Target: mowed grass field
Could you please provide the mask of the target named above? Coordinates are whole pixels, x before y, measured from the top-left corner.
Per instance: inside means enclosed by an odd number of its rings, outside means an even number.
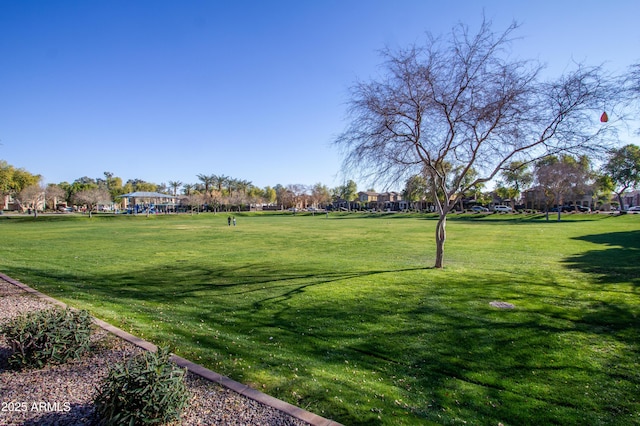
[[[448,235],[444,270],[434,270],[434,217],[397,214],[365,216],[361,214],[303,215],[237,215],[237,227],[227,227],[227,214],[171,216],[108,216],[0,217],[0,271],[41,291],[159,345],[167,345],[178,354],[257,389],[347,425],[451,424],[502,425],[619,425],[640,424],[640,215],[613,217],[602,215],[564,215],[561,222],[525,215],[452,216],[447,225]],[[515,309],[498,309],[489,305],[493,300],[515,304]]]

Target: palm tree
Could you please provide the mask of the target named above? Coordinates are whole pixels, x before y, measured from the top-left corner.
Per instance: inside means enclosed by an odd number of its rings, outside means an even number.
[[[252,184],[252,182],[247,180],[238,180],[236,183],[236,188],[240,191],[242,191],[246,196],[247,191],[248,191]]]
[[[237,189],[238,181],[238,179],[227,177],[226,179],[226,183],[228,191],[228,195],[231,196],[234,190]]]
[[[216,177],[217,176],[213,175],[198,174],[197,176],[199,180],[203,183],[204,187],[205,195],[208,196],[210,195],[210,188],[214,182]]]
[[[185,195],[191,195],[192,190],[194,189],[194,185],[192,184],[184,184],[183,187],[183,191]]]
[[[168,181],[168,185],[173,189],[173,195],[176,196],[177,194],[177,189],[184,184],[180,181]]]
[[[224,175],[215,175],[214,179],[214,183],[217,188],[218,192],[222,193],[222,189],[226,182],[230,178]]]

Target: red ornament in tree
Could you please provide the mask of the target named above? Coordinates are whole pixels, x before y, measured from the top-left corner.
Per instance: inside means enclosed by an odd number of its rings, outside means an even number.
[[[607,122],[608,122],[608,116],[606,112],[603,112],[600,118],[600,121],[604,123]]]

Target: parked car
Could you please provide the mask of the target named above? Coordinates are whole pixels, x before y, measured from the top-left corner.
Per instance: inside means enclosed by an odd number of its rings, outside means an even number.
[[[481,206],[476,206],[478,205],[471,207],[471,211],[476,212],[488,212],[489,210],[488,208]]]
[[[591,212],[591,209],[588,207],[578,205],[576,206],[563,206],[562,210],[565,211],[569,212],[576,211],[585,213],[587,212]]]
[[[640,206],[632,206],[627,209],[627,213],[630,214],[640,214]]]
[[[496,205],[492,208],[496,212],[512,212],[512,208],[508,206],[504,205]]]

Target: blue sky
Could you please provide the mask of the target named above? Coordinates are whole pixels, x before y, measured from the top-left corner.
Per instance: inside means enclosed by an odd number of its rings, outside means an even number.
[[[141,179],[156,183],[175,181],[197,183],[197,174],[221,174],[252,181],[255,186],[322,183],[334,188],[343,182],[340,153],[331,143],[346,126],[346,106],[350,87],[357,79],[366,80],[379,74],[380,48],[402,47],[423,41],[425,32],[442,35],[461,22],[477,28],[484,14],[499,32],[514,20],[522,23],[514,48],[519,56],[547,63],[549,75],[558,75],[575,61],[605,65],[617,73],[640,61],[640,4],[637,0],[603,1],[429,1],[425,0],[171,1],[64,1],[0,0],[0,159],[43,176],[46,183],[70,182],[82,176],[101,177],[106,170],[126,179]]]

